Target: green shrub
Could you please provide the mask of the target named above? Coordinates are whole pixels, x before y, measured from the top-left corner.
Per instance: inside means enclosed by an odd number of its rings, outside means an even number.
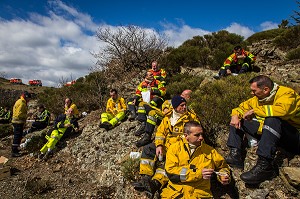
[[[278,36],[282,35],[286,30],[286,29],[279,28],[277,29],[273,29],[260,32],[254,34],[249,37],[248,37],[246,41],[250,43],[258,42],[265,39],[270,40],[268,39],[273,39]]]
[[[176,75],[171,77],[170,82],[167,87],[167,94],[166,99],[170,99],[173,96],[179,94],[183,93],[181,92],[187,89],[194,91],[197,89],[203,80],[204,78],[202,77],[189,75],[187,74],[178,74]]]
[[[287,50],[297,48],[300,44],[300,25],[296,26],[294,26],[284,30],[283,34],[282,34],[274,39],[274,41],[273,41],[276,46],[284,50]]]
[[[127,159],[121,163],[121,171],[123,176],[126,180],[130,182],[135,181],[138,179],[139,173],[139,165],[140,159],[133,159],[129,157]]]
[[[300,47],[297,48],[292,50],[287,53],[286,57],[289,61],[290,60],[300,59]]]
[[[5,137],[13,134],[13,126],[10,124],[4,124],[0,125],[0,138],[4,138]]]
[[[215,137],[220,127],[225,125],[229,126],[231,110],[236,107],[242,102],[250,97],[251,97],[248,81],[252,78],[258,74],[252,73],[248,73],[236,76],[230,76],[217,81],[210,83],[204,85],[195,92],[193,93],[192,102],[194,110],[200,118],[204,127],[209,133],[209,139],[214,140]]]

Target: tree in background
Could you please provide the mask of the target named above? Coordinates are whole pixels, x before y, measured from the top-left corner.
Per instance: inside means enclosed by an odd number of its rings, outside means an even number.
[[[96,37],[101,41],[107,44],[102,51],[94,55],[98,60],[96,64],[96,69],[105,69],[114,68],[114,72],[115,71],[119,73],[123,71],[126,72],[130,71],[135,68],[139,68],[146,69],[150,64],[152,60],[157,60],[161,55],[163,51],[167,45],[166,38],[162,35],[151,29],[145,29],[141,27],[132,25],[127,26],[120,26],[115,29],[111,27],[106,26],[100,27],[96,33]]]
[[[294,11],[294,15],[291,16],[291,18],[295,21],[297,25],[300,25],[300,11]],[[300,8],[300,1],[296,1],[297,5],[298,3],[298,8]]]

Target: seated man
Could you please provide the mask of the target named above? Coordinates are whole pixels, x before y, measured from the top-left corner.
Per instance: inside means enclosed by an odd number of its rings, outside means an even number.
[[[163,158],[166,152],[171,145],[177,141],[177,135],[183,135],[183,128],[185,123],[189,121],[195,121],[199,122],[197,116],[193,113],[188,111],[186,105],[186,100],[182,97],[177,95],[173,97],[171,101],[173,108],[173,110],[167,113],[158,127],[155,136],[155,143],[151,143],[143,147],[140,163],[140,173],[142,176],[141,180],[133,184],[134,188],[139,191],[145,191],[149,196],[153,196],[157,190],[161,189],[167,184],[168,180],[164,170],[164,164]]]
[[[160,81],[162,84],[166,85],[166,80],[165,82],[166,76],[166,72],[165,70],[160,68],[157,61],[153,61],[151,67],[152,68],[148,70],[151,72],[152,72],[155,79]]]
[[[223,157],[213,148],[205,143],[203,136],[204,132],[200,124],[194,121],[186,123],[184,127],[184,136],[179,136],[178,141],[170,146],[167,152],[166,157],[165,170],[169,179],[168,186],[161,192],[161,198],[212,198],[210,179],[213,173],[217,173],[217,178],[224,186],[230,183],[230,170]]]
[[[54,129],[52,132],[50,136],[46,135],[47,142],[40,150],[41,154],[39,156],[40,159],[46,159],[47,156],[51,153],[52,153],[55,146],[59,140],[63,137],[65,137],[73,131],[77,132],[78,130],[78,126],[77,119],[74,115],[73,110],[72,108],[69,108],[66,114],[63,114],[57,117],[54,124]]]
[[[65,101],[64,109],[65,115],[69,109],[72,108],[73,112],[73,116],[78,119],[79,117],[79,113],[78,109],[76,105],[70,98],[66,98]]]
[[[108,130],[114,127],[118,122],[122,121],[125,117],[125,112],[127,109],[126,104],[124,98],[118,96],[117,90],[115,89],[111,89],[110,92],[110,97],[107,102],[106,111],[106,112],[101,114],[101,123],[99,127]]]
[[[138,108],[138,115],[137,119],[141,124],[139,128],[135,133],[136,136],[140,136],[140,135],[144,134],[142,138],[136,143],[136,146],[139,147],[146,145],[152,142],[151,138],[153,133],[156,126],[160,124],[165,114],[170,111],[173,110],[170,100],[166,100],[162,105],[162,108],[160,109],[157,108],[152,106],[152,107],[148,104],[143,104],[143,106]],[[192,92],[191,90],[184,90],[181,94],[182,97],[186,99],[187,103],[190,100],[190,96]],[[192,110],[188,108],[190,107],[187,107],[190,112]]]
[[[254,96],[246,101],[241,103],[238,107],[232,110],[229,135],[227,145],[230,149],[230,153],[226,160],[228,164],[234,167],[243,168],[244,164],[241,155],[243,139],[246,132],[259,140],[257,151],[258,159],[256,164],[251,170],[244,173],[240,176],[243,181],[248,184],[258,184],[266,180],[271,179],[276,176],[275,168],[272,163],[274,159],[278,145],[289,151],[298,154],[300,153],[300,135],[299,131],[300,127],[300,97],[295,91],[290,88],[278,85],[272,81],[269,77],[262,75],[255,77],[249,81],[251,91]]]
[[[155,79],[152,72],[148,71],[147,72],[144,81],[139,84],[136,90],[135,96],[129,100],[128,104],[128,108],[131,114],[129,118],[130,121],[135,120],[136,116],[136,106],[142,107],[144,105],[139,105],[140,102],[148,103],[152,106],[156,107],[160,107],[163,103],[164,102],[163,97],[164,97],[166,93],[166,89],[164,85],[158,80]],[[142,95],[146,95],[149,94],[149,99],[145,99],[143,98],[147,98]],[[150,101],[145,101],[148,100]]]
[[[256,58],[253,54],[249,52],[244,50],[241,46],[236,46],[234,49],[234,53],[229,56],[224,62],[224,63],[219,72],[219,77],[223,77],[229,75],[230,75],[233,73],[239,74],[248,72],[252,70],[252,66],[256,59]]]
[[[8,107],[4,107],[2,111],[1,110],[0,119],[0,124],[6,124],[10,123],[12,115],[11,116],[11,112]]]
[[[29,129],[22,134],[25,135],[32,132],[44,129],[45,128],[49,125],[50,119],[50,112],[46,109],[45,108],[42,104],[37,107],[38,109],[38,113],[35,117],[35,121],[34,121]]]

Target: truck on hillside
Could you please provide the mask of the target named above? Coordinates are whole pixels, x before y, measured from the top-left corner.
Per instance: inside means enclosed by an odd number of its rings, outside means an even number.
[[[63,85],[66,86],[70,86],[76,83],[76,80],[72,80],[72,81],[67,82]]]
[[[41,80],[33,79],[34,80],[29,80],[28,84],[32,86],[42,86],[42,81]]]
[[[11,78],[10,81],[10,83],[15,84],[22,84],[22,80],[18,78]]]

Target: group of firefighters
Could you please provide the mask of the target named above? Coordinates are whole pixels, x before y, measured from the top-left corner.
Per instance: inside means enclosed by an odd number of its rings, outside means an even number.
[[[104,128],[108,131],[124,120],[127,115],[129,121],[139,120],[139,127],[135,133],[136,136],[143,136],[136,143],[136,147],[143,147],[140,162],[140,180],[133,183],[135,190],[145,192],[148,197],[152,199],[157,191],[162,198],[213,198],[210,188],[210,178],[215,177],[223,185],[228,185],[231,181],[231,173],[229,165],[233,168],[244,168],[242,153],[244,148],[243,141],[249,135],[258,141],[257,151],[258,159],[256,165],[250,170],[241,174],[240,178],[247,184],[258,184],[277,176],[276,168],[273,163],[278,146],[282,147],[288,151],[300,155],[300,96],[293,89],[276,84],[269,77],[262,75],[256,76],[249,81],[253,97],[241,103],[238,107],[233,109],[231,114],[230,131],[227,144],[230,152],[228,157],[224,158],[213,148],[205,143],[205,131],[202,126],[200,119],[193,110],[189,101],[192,91],[186,90],[168,100],[164,99],[166,92],[166,72],[158,66],[157,61],[152,61],[152,67],[145,74],[145,78],[137,87],[135,95],[126,102],[118,93],[116,89],[111,89],[105,112],[101,114],[100,128]],[[42,159],[53,151],[56,144],[64,135],[73,130],[78,131],[78,111],[76,105],[68,97],[65,101],[65,113],[56,119],[51,134],[46,136],[48,141],[40,151]],[[234,48],[234,53],[227,58],[219,73],[219,78],[235,73],[242,73],[250,71],[255,59],[254,55],[238,46]],[[16,157],[20,155],[18,148],[23,134],[23,127],[26,121],[27,108],[26,104],[30,98],[30,93],[24,92],[18,101],[14,104],[12,121],[14,128],[14,136],[12,148],[12,156]],[[40,112],[48,125],[50,114],[42,105]],[[27,134],[38,129],[33,123]]]

